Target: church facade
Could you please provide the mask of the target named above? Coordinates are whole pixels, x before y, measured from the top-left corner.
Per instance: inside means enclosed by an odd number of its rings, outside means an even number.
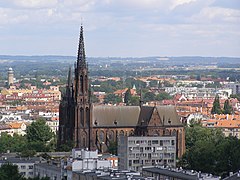
[[[111,142],[117,142],[119,135],[134,136],[176,136],[177,148],[177,154],[180,158],[185,151],[185,133],[184,128],[177,114],[174,106],[156,106],[152,107],[148,106],[143,106],[141,102],[139,106],[112,106],[100,105],[96,106],[91,103],[91,95],[89,86],[88,67],[85,53],[83,33],[83,27],[81,26],[78,50],[78,56],[74,68],[74,74],[69,68],[68,81],[66,87],[66,92],[63,96],[59,109],[59,123],[58,146],[69,144],[70,141],[74,147],[93,150],[97,149],[101,152],[106,152]],[[75,77],[71,77],[73,73]]]

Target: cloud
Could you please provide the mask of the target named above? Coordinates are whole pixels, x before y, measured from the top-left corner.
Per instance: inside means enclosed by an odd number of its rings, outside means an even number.
[[[83,21],[86,33],[86,39],[89,41],[91,54],[107,55],[111,53],[131,54],[131,48],[137,53],[141,51],[142,55],[148,53],[157,54],[159,48],[167,48],[164,50],[171,52],[171,47],[175,48],[173,52],[180,53],[180,50],[187,53],[187,48],[192,52],[196,52],[199,50],[193,50],[192,44],[200,44],[202,48],[201,53],[207,50],[211,51],[214,48],[213,41],[220,49],[221,43],[230,45],[224,49],[235,49],[240,47],[239,42],[240,36],[239,32],[240,24],[240,15],[239,4],[239,0],[138,0],[6,0],[0,0],[0,34],[4,34],[4,38],[0,35],[0,38],[6,41],[5,37],[18,36],[27,36],[26,42],[37,38],[42,39],[39,43],[44,43],[44,40],[50,41],[53,46],[55,39],[67,39],[68,44],[71,40],[78,39],[74,36],[78,35],[79,25]],[[72,52],[67,44],[64,51],[59,49],[59,53]],[[138,47],[140,50],[142,42],[146,43],[143,50],[137,51]],[[176,49],[182,42],[186,48],[182,48]],[[99,48],[98,42],[105,49]],[[30,51],[33,47],[26,47]],[[45,50],[47,45],[42,45]],[[235,7],[230,4],[234,3]],[[213,50],[214,54],[217,51]]]

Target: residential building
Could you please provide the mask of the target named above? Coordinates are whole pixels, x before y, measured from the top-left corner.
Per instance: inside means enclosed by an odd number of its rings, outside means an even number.
[[[1,157],[0,162],[0,167],[2,164],[9,163],[19,166],[18,167],[19,173],[23,175],[26,178],[32,178],[34,177],[34,173],[35,165],[41,162],[41,161],[45,161],[40,157],[30,157],[26,158],[20,157]]]
[[[62,180],[61,167],[51,163],[52,164],[48,163],[44,162],[46,163],[40,163],[35,165],[34,172],[35,177],[43,178],[45,177],[49,177],[50,179],[51,180]]]
[[[144,166],[163,165],[167,165],[171,167],[175,167],[176,165],[176,137],[174,136],[120,136],[118,143],[119,168],[119,169],[126,170],[126,169],[136,171],[141,171],[142,167]]]

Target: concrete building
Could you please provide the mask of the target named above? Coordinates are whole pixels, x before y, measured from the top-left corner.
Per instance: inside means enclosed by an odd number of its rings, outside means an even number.
[[[10,67],[8,70],[8,86],[12,85],[14,82],[14,72],[12,68]]]
[[[158,180],[165,180],[169,179],[174,180],[212,180],[218,180],[221,178],[217,176],[213,176],[212,174],[208,174],[194,171],[195,170],[183,170],[182,168],[176,169],[171,168],[162,166],[163,167],[151,167],[143,168],[142,173],[143,177],[153,177],[153,179]]]
[[[21,174],[26,178],[32,178],[34,177],[34,173],[35,165],[41,162],[42,160],[42,158],[38,157],[24,158],[18,157],[20,158],[12,157],[0,157],[3,159],[0,159],[0,167],[2,164],[9,163],[19,166],[18,167],[19,173]]]
[[[162,165],[167,165],[173,167],[175,167],[176,163],[176,137],[174,136],[128,136],[130,137],[124,136],[120,136],[120,138],[118,144],[119,165],[119,169],[126,170],[126,169],[136,171],[141,171],[141,170],[143,166]]]
[[[35,165],[34,173],[35,177],[41,177],[39,178],[49,177],[50,179],[51,180],[62,180],[61,167],[53,164],[44,163],[40,163]]]

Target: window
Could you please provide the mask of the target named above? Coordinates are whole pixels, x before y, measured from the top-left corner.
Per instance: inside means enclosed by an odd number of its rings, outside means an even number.
[[[33,175],[33,172],[30,172],[27,174],[32,175]]]
[[[174,151],[175,150],[174,146],[169,146],[168,149],[168,151]]]
[[[164,140],[163,142],[165,145],[170,144],[170,140]]]
[[[129,160],[129,166],[132,166],[132,160]]]
[[[139,160],[133,160],[133,164],[139,164]]]
[[[33,166],[31,165],[30,164],[29,169],[33,169]]]
[[[163,149],[163,147],[159,146],[161,147],[157,147],[156,150],[158,151],[162,151]]]
[[[163,142],[164,141],[160,140],[160,146],[163,146]]]
[[[25,165],[21,165],[21,169],[26,169],[26,166]]]
[[[170,144],[175,145],[175,141],[174,140],[170,141],[173,143]]]
[[[154,140],[153,139],[152,144],[158,144],[158,140]]]

